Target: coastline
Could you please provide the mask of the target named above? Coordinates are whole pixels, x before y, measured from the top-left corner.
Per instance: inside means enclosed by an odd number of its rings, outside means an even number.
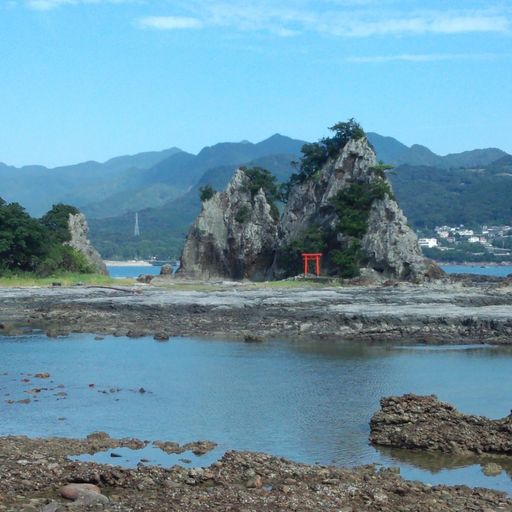
[[[104,260],[105,265],[113,267],[137,267],[141,266],[146,267],[151,267],[152,265],[148,261],[144,260],[132,260],[126,261],[108,260]]]
[[[477,277],[476,282],[466,279],[417,285],[402,283],[373,286],[345,286],[333,287],[299,283],[296,287],[278,287],[239,283],[187,284],[171,278],[166,287],[147,286],[104,288],[89,287],[20,289],[0,289],[0,333],[13,335],[40,329],[51,336],[64,335],[70,332],[109,334],[132,337],[153,336],[164,341],[174,336],[239,339],[249,341],[284,338],[317,340],[342,339],[365,342],[393,341],[403,343],[469,343],[512,344],[512,282],[507,279]]]
[[[396,469],[371,465],[353,468],[340,468],[332,466],[305,465],[262,453],[228,451],[218,462],[204,468],[189,468],[176,465],[170,468],[148,465],[142,462],[134,469],[92,462],[77,462],[67,458],[82,453],[96,453],[110,446],[129,446],[135,449],[147,443],[136,439],[113,440],[106,433],[93,433],[83,440],[60,438],[32,439],[22,436],[0,437],[2,464],[0,468],[0,509],[9,512],[18,510],[52,512],[68,510],[105,510],[123,512],[142,510],[150,512],[178,511],[267,511],[288,510],[310,512],[321,510],[335,510],[379,512],[431,510],[459,512],[470,510],[512,510],[512,499],[502,492],[480,488],[473,489],[466,486],[430,485],[403,479]],[[66,492],[71,488],[84,490],[73,496]],[[163,442],[167,447],[177,443]]]

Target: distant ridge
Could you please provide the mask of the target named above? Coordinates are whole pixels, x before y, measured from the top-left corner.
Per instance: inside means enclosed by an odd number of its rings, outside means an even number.
[[[402,143],[392,137],[386,137],[370,131],[367,135],[370,142],[373,146],[379,158],[389,164],[398,165],[406,164],[411,165],[424,165],[446,169],[468,167],[483,167],[508,154],[505,152],[496,148],[477,149],[458,153],[449,154],[445,156],[437,155],[428,148],[419,144],[415,144],[409,147]]]

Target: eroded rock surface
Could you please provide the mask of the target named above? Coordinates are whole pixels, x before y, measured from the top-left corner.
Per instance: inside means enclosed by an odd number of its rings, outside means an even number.
[[[371,442],[378,445],[394,447],[460,454],[465,453],[512,455],[512,414],[500,420],[493,420],[480,416],[465,415],[456,410],[452,405],[440,401],[434,396],[420,396],[408,394],[397,397],[389,397],[381,399],[381,409],[371,419]]]
[[[338,217],[332,206],[333,201],[339,192],[355,184],[371,185],[378,182],[385,184],[391,191],[391,185],[383,174],[377,175],[373,169],[377,163],[375,154],[367,139],[365,137],[358,139],[352,139],[345,145],[336,158],[332,158],[318,171],[317,175],[293,186],[279,227],[279,248],[274,266],[275,275],[279,278],[290,274],[286,266],[286,248],[311,228],[329,233],[336,232],[336,240],[328,240],[322,265],[327,273],[336,273],[337,269],[329,257],[329,250],[345,248],[353,242],[354,238],[337,230]],[[443,273],[437,266],[423,257],[416,235],[409,226],[405,216],[394,198],[387,195],[382,199],[378,199],[373,202],[369,214],[367,231],[361,241],[361,247],[367,259],[367,267],[377,271],[383,276],[404,280],[421,280],[440,277]]]
[[[69,231],[71,236],[71,240],[67,244],[82,254],[97,273],[108,275],[107,268],[100,255],[92,245],[88,237],[89,228],[85,216],[81,213],[76,214],[70,214],[68,224]]]
[[[299,511],[304,512],[321,511],[414,512],[427,511],[452,512],[473,510],[512,511],[512,500],[503,493],[484,489],[473,489],[463,486],[431,486],[404,480],[392,469],[379,469],[373,465],[350,469],[305,465],[264,454],[232,451],[225,454],[220,461],[206,468],[158,467],[140,464],[135,470],[93,463],[69,461],[66,456],[73,455],[79,440],[50,439],[31,439],[15,436],[0,438],[0,510],[7,512],[21,511],[51,512],[98,510],[126,512],[137,510],[148,512],[246,511],[255,512]],[[88,491],[84,500],[77,493],[77,501],[71,503],[60,496],[64,485],[77,483],[94,485],[101,493]]]
[[[202,210],[188,234],[183,251],[178,276],[205,279],[217,277],[232,279],[249,279],[257,281],[263,280],[269,276],[269,270],[274,257],[277,234],[277,219],[272,215],[271,206],[261,188],[254,196],[249,189],[249,177],[239,168],[234,175],[225,192],[217,192],[209,199],[203,202]]]
[[[104,289],[80,288],[0,289],[0,333],[14,335],[40,328],[52,336],[75,332],[137,336],[157,334],[163,338],[175,336],[198,336],[245,339],[249,335],[262,339],[303,338],[320,340],[339,339],[401,342],[450,343],[512,343],[512,287],[510,281],[502,279],[502,283],[477,285],[434,283],[419,285],[392,283],[388,286],[310,287],[305,283],[294,288],[276,288],[263,285],[235,285],[227,283],[195,290],[193,283],[189,289],[181,285],[165,289],[140,287],[135,294],[131,288]]]

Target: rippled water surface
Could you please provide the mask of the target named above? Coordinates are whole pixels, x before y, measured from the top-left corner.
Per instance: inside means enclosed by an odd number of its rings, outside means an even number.
[[[190,464],[208,463],[228,449],[263,451],[309,463],[356,465],[374,462],[401,466],[403,476],[430,482],[463,483],[503,489],[512,493],[511,478],[506,472],[497,477],[485,477],[475,460],[430,456],[398,450],[378,450],[368,445],[369,421],[382,396],[412,392],[420,394],[437,394],[440,399],[451,402],[463,412],[486,415],[495,418],[506,416],[512,407],[512,349],[480,346],[417,347],[276,341],[259,344],[188,339],[174,339],[164,344],[147,339],[106,338],[100,341],[89,335],[74,335],[58,339],[34,335],[28,337],[0,338],[0,434],[27,434],[31,436],[83,436],[100,429],[116,437],[130,436],[152,440],[161,439],[182,442],[207,439],[220,443],[215,453],[200,460],[191,460]],[[105,453],[102,460],[118,464],[144,458],[164,464],[176,463],[151,447],[144,454],[123,450],[115,460]],[[36,379],[32,375],[43,372],[51,374],[49,379]],[[29,404],[7,403],[27,398],[32,399]],[[43,388],[38,394],[25,393],[35,388]]]

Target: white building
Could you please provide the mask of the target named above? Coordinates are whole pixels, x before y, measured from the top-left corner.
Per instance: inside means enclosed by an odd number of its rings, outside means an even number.
[[[435,238],[420,238],[418,241],[419,245],[422,247],[426,247],[430,248],[437,247],[438,243],[437,239]]]

